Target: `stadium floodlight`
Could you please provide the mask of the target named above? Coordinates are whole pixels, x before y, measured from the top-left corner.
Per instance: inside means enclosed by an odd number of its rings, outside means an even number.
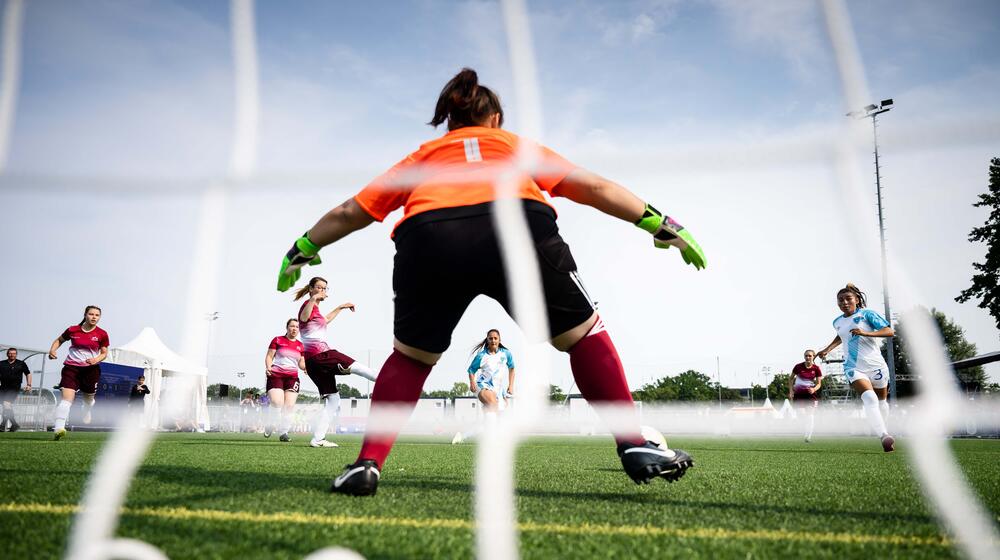
[[[879,158],[877,136],[877,115],[887,112],[892,108],[893,100],[889,98],[881,101],[879,105],[869,104],[861,110],[848,112],[847,116],[858,119],[872,118],[876,191],[881,248],[881,263],[884,315],[888,321],[892,322],[892,315],[890,307],[888,283],[883,201],[881,191]],[[894,344],[893,337],[888,337],[886,342],[887,352],[887,363],[889,370],[889,386],[891,399],[895,401],[897,396],[894,357]]]

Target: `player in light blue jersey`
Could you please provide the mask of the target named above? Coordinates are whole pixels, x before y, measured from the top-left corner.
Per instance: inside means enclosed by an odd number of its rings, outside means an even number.
[[[837,301],[842,314],[832,322],[837,334],[831,342],[816,355],[823,360],[829,352],[842,343],[845,347],[844,373],[852,388],[860,394],[865,413],[873,430],[880,438],[884,452],[894,451],[894,439],[888,432],[880,408],[888,411],[887,397],[888,387],[888,366],[881,354],[879,345],[875,339],[894,336],[894,331],[888,321],[878,313],[866,308],[866,295],[850,282],[837,293]]]
[[[497,412],[505,408],[505,401],[513,395],[515,372],[515,364],[511,352],[501,343],[499,330],[491,328],[483,340],[473,347],[474,356],[468,368],[470,391],[474,393],[483,405],[486,423],[495,423]],[[454,437],[452,443],[459,443],[465,439],[460,431]],[[504,389],[502,375],[505,370],[507,374],[507,383]]]

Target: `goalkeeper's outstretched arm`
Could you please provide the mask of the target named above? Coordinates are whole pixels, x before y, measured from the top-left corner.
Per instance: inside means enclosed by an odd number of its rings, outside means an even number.
[[[362,229],[375,221],[352,197],[323,216],[307,233],[308,239],[318,246],[323,247],[339,240],[353,232]]]
[[[296,240],[284,258],[278,275],[277,290],[285,292],[296,283],[301,275],[301,269],[306,265],[317,265],[322,262],[318,254],[321,248],[371,224],[375,220],[352,198],[325,214],[308,232]],[[311,308],[303,311],[311,314]],[[304,321],[309,317],[299,318]]]
[[[671,218],[661,213],[651,205],[644,202],[626,188],[585,169],[577,168],[568,174],[551,192],[555,195],[565,197],[575,202],[590,206],[602,212],[633,224],[651,234],[654,239],[654,246],[661,249],[678,248],[685,263],[690,264],[697,269],[706,268],[707,260],[704,253],[689,231]]]

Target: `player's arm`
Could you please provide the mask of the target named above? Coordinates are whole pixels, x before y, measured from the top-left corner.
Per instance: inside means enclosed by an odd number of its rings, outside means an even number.
[[[345,302],[334,309],[328,314],[326,315],[325,319],[328,324],[330,322],[339,315],[341,311],[345,309],[350,309],[353,313],[355,310],[355,305],[349,302]]]
[[[375,219],[363,209],[352,197],[340,205],[327,212],[314,226],[295,242],[284,258],[279,274],[278,291],[286,291],[301,277],[301,268],[307,264],[316,265],[321,263],[318,253],[321,248],[373,223]]]
[[[304,356],[300,356],[298,363],[298,368],[304,372],[306,371],[306,362]]]
[[[67,339],[66,339],[61,335],[55,339],[50,347],[48,358],[53,360],[57,359],[56,353],[58,349]]]
[[[32,373],[25,363],[23,367],[23,373],[26,378],[26,384],[25,391],[30,391],[32,387]]]
[[[841,344],[841,340],[839,335],[835,335],[832,341],[822,350],[817,353],[817,357],[821,359],[825,359],[826,355],[831,351]]]
[[[863,331],[859,329],[852,329],[851,333],[858,336],[873,337],[893,337],[895,333],[891,326],[887,326],[875,331]]]
[[[788,399],[792,399],[794,395],[794,389],[797,376],[794,372],[789,376]]]
[[[590,206],[606,214],[631,223],[653,235],[655,247],[667,249],[672,246],[679,248],[685,262],[699,269],[705,268],[707,261],[703,252],[689,231],[668,216],[664,215],[621,185],[582,168],[578,168],[570,172],[552,191],[579,204]]]
[[[276,353],[276,348],[269,348],[265,356],[264,362],[265,364],[265,372],[266,376],[271,376],[271,369],[273,364],[273,360]]]
[[[512,397],[514,393],[515,368],[510,368],[508,371],[508,381],[507,394]]]
[[[812,393],[816,393],[820,391],[822,384],[822,376],[819,376],[815,378],[815,383],[812,390]]]
[[[105,346],[100,348],[99,353],[96,357],[85,360],[89,365],[95,365],[100,363],[106,359],[108,355],[108,347]]]

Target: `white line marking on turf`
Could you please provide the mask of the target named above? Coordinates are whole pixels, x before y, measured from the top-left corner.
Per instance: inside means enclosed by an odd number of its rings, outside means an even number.
[[[740,540],[790,542],[806,542],[855,545],[877,544],[899,546],[951,547],[955,542],[944,535],[933,536],[886,534],[885,535],[775,530],[742,530],[713,527],[693,528],[674,528],[643,525],[629,526],[584,523],[575,524],[523,522],[518,524],[520,532],[550,534],[626,536],[645,538],[661,538],[665,537],[708,540]],[[475,525],[473,521],[460,519],[429,519],[311,514],[295,512],[258,513],[254,512],[177,508],[139,508],[122,508],[122,516],[148,517],[176,521],[208,521],[246,523],[294,523],[308,525],[341,526],[372,526],[423,529],[473,530]],[[0,505],[0,514],[9,513],[72,515],[80,509],[77,505],[31,503],[27,504],[8,503]]]

